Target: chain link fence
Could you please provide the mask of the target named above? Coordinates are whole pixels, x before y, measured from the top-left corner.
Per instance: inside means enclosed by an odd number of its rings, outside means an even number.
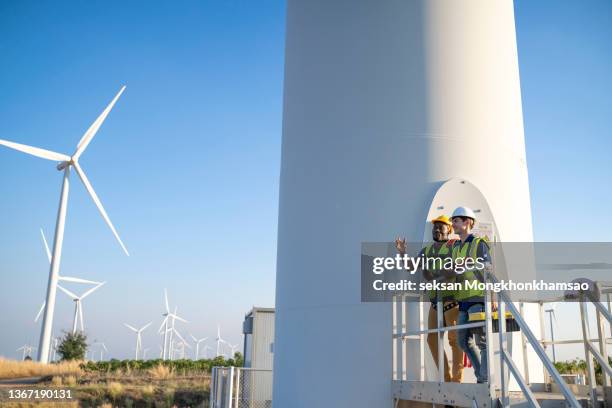
[[[239,367],[213,367],[212,371],[210,401],[210,408],[271,408],[272,404],[272,370],[266,369],[245,368]]]

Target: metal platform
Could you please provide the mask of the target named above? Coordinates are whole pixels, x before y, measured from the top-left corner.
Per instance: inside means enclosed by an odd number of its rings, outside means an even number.
[[[408,319],[408,307],[414,307],[407,303],[407,298],[415,294],[396,295],[393,305],[393,378],[391,390],[394,407],[404,407],[430,405],[441,405],[474,408],[508,407],[563,408],[612,408],[612,368],[609,363],[607,348],[610,338],[612,317],[610,303],[611,284],[606,284],[602,292],[607,298],[607,306],[583,293],[578,303],[581,317],[582,339],[564,341],[544,340],[543,325],[538,339],[523,317],[523,302],[514,303],[504,291],[497,293],[498,311],[501,316],[508,310],[514,317],[520,329],[522,348],[531,347],[542,366],[545,383],[533,383],[529,377],[530,370],[527,357],[518,364],[514,360],[507,345],[506,326],[504,320],[500,321],[499,332],[494,334],[492,327],[490,293],[485,293],[485,318],[483,322],[444,327],[442,319],[442,302],[437,303],[437,329],[424,328],[422,307],[418,313],[421,317],[417,325]],[[481,326],[486,334],[488,366],[488,382],[483,384],[444,382],[442,370],[437,370],[437,382],[426,377],[423,357],[425,350],[425,336],[433,333],[438,336],[438,367],[442,367],[444,352],[443,346],[444,332],[472,327]],[[583,343],[587,368],[586,385],[568,384],[547,355],[545,346],[564,343]],[[598,336],[595,340],[590,337],[589,320],[586,305],[592,305],[596,315]],[[603,386],[597,385],[593,361],[597,361],[602,369],[600,382]],[[510,389],[509,384],[513,378],[521,391]],[[543,314],[543,303],[539,302],[541,322]],[[490,281],[495,281],[495,276],[489,276]]]
[[[489,392],[489,388],[487,384],[474,384],[446,383],[419,381],[393,381],[392,386],[392,393],[394,400],[399,400],[412,401],[444,405],[450,405],[460,407],[473,407],[475,401],[479,408],[491,408],[493,399]]]

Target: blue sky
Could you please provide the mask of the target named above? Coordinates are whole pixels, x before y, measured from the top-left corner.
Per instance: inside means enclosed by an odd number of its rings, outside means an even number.
[[[242,317],[252,305],[273,306],[274,294],[278,188],[281,132],[285,2],[247,0],[164,2],[0,2],[0,137],[71,154],[82,134],[124,83],[128,88],[80,161],[132,256],[125,257],[77,178],[73,178],[62,264],[62,273],[109,282],[84,302],[85,322],[92,339],[104,340],[114,357],[131,355],[134,336],[121,325],[155,323],[144,335],[145,347],[158,348],[155,333],[161,322],[163,288],[168,287],[171,302],[191,324],[179,328],[185,333],[213,337],[219,322],[224,338],[239,343]],[[612,15],[612,4],[607,1],[517,1],[515,7],[535,235],[537,240],[612,241],[606,222],[612,196],[609,189],[612,80],[612,29],[607,23]],[[39,327],[32,321],[45,293],[48,269],[38,230],[42,226],[50,236],[54,228],[61,178],[52,163],[0,148],[0,285],[1,328],[0,355],[16,357],[14,350],[25,342],[38,343]],[[72,302],[59,294],[55,328],[70,326]]]

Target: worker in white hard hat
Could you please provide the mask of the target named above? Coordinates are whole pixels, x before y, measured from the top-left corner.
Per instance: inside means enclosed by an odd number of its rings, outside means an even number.
[[[474,259],[479,258],[486,268],[490,270],[490,256],[489,245],[485,239],[475,236],[472,232],[476,219],[474,211],[467,207],[457,207],[451,217],[453,230],[460,238],[453,244],[452,255],[453,260],[470,258]],[[470,360],[478,383],[487,382],[487,370],[486,338],[482,328],[458,329],[458,343]],[[484,292],[478,289],[467,288],[463,285],[463,289],[455,290],[455,298],[459,303],[458,325],[469,323],[469,314],[484,312]],[[461,283],[468,281],[478,280],[482,281],[482,270],[460,270],[456,268],[456,282]]]
[[[450,218],[446,215],[441,215],[431,220],[433,242],[427,245],[421,250],[419,257],[423,256],[427,258],[437,258],[441,260],[450,259],[453,243],[449,236],[452,232],[452,226]],[[458,324],[458,302],[454,300],[454,291],[446,290],[442,291],[430,290],[428,294],[431,303],[428,318],[428,329],[438,328],[437,310],[438,298],[441,298],[443,310],[443,318],[442,325],[447,326],[453,326]],[[448,331],[448,338],[452,356],[452,371],[445,351],[444,353],[444,374],[445,382],[461,382],[463,377],[463,351],[458,344],[456,331]],[[434,266],[430,269],[422,268],[421,271],[426,281],[445,281],[448,275],[455,277],[453,271],[447,272],[442,269],[443,261],[438,263],[432,262]],[[438,365],[438,333],[430,333],[426,338],[435,364]],[[402,256],[406,253],[406,240],[398,237],[396,241],[396,248]]]

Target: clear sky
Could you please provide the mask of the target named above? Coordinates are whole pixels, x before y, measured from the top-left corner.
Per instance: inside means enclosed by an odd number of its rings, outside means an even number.
[[[285,2],[228,0],[165,2],[40,2],[26,1],[0,2],[0,137],[70,154],[83,133],[124,83],[128,88],[80,161],[132,256],[125,257],[76,177],[72,181],[61,273],[109,282],[84,301],[85,324],[90,337],[105,342],[114,358],[132,355],[135,338],[121,323],[141,326],[153,320],[154,324],[144,335],[144,344],[154,355],[159,342],[155,333],[161,322],[163,288],[168,287],[171,303],[191,323],[178,327],[185,334],[214,337],[217,323],[230,343],[240,343],[242,316],[253,306],[273,306],[282,107]],[[612,3],[606,0],[579,1],[517,0],[515,8],[535,236],[537,240],[612,241],[608,220],[611,199],[610,176],[612,73]],[[62,177],[52,163],[0,147],[0,309],[0,355],[16,357],[15,349],[26,342],[37,345],[40,327],[32,321],[45,294],[48,265],[39,236],[41,226],[49,237],[53,232]],[[55,331],[70,326],[73,303],[60,292],[56,312]]]

